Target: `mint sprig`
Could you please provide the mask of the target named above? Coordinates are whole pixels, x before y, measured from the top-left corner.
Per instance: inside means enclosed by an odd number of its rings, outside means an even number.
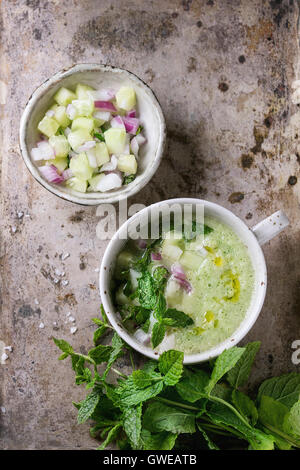
[[[79,403],[73,403],[78,411],[78,424],[92,420],[91,435],[103,442],[97,449],[101,450],[110,444],[116,445],[121,449],[170,450],[177,446],[182,447],[181,439],[185,436],[185,449],[192,435],[198,442],[198,448],[205,447],[212,450],[225,449],[230,445],[258,450],[287,449],[300,448],[300,374],[294,373],[268,379],[262,383],[256,398],[251,398],[243,391],[239,387],[244,385],[259,346],[257,342],[249,344],[244,348],[234,347],[225,351],[214,362],[203,365],[183,366],[183,352],[168,350],[158,357],[158,361],[149,360],[139,369],[133,368],[132,373],[127,376],[115,367],[121,357],[128,353],[128,348],[115,332],[110,345],[96,344],[86,355],[77,353],[67,341],[54,338],[55,345],[62,351],[60,361],[70,356],[76,384],[85,384],[88,390],[86,398]],[[106,333],[110,331],[105,312],[101,312],[103,320],[93,319],[99,328],[107,327]],[[164,314],[160,313],[156,328],[163,326]],[[99,334],[100,339],[104,336]]]

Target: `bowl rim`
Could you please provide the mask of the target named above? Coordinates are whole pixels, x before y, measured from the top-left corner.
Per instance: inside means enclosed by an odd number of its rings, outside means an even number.
[[[166,125],[164,116],[159,102],[151,87],[135,74],[128,70],[110,65],[93,63],[79,63],[67,68],[60,70],[40,84],[33,92],[29,98],[26,104],[20,120],[19,135],[19,147],[24,161],[27,168],[36,181],[53,194],[63,199],[80,205],[87,206],[98,205],[104,203],[114,203],[134,195],[147,185],[159,167],[165,149],[166,139]],[[52,185],[44,179],[31,159],[26,143],[27,128],[30,116],[34,107],[42,96],[53,86],[58,83],[63,79],[76,73],[86,71],[110,72],[124,74],[128,76],[131,80],[141,85],[145,91],[150,97],[155,107],[158,114],[160,127],[160,137],[155,156],[150,167],[146,169],[141,179],[133,182],[129,185],[121,188],[118,192],[109,194],[105,193],[99,193],[99,198],[86,198],[82,192],[83,197],[62,192],[58,186]]]
[[[244,338],[254,325],[261,311],[265,299],[267,284],[267,271],[265,259],[263,252],[255,235],[242,219],[241,219],[232,212],[221,205],[206,200],[194,198],[175,198],[158,202],[144,208],[122,224],[110,241],[105,250],[100,267],[99,276],[99,289],[102,302],[104,309],[109,320],[115,330],[124,341],[134,349],[148,358],[158,360],[160,354],[146,347],[133,338],[118,322],[115,317],[115,313],[110,313],[112,302],[109,302],[109,287],[107,281],[109,274],[109,269],[107,269],[111,264],[112,251],[115,243],[120,233],[135,219],[141,217],[152,208],[166,203],[171,204],[177,203],[182,204],[204,204],[204,206],[221,211],[247,231],[249,236],[253,243],[252,250],[256,249],[261,269],[260,279],[262,279],[259,292],[259,300],[254,308],[248,316],[247,321],[242,329],[240,328],[244,320],[232,334],[226,339],[217,345],[203,352],[194,354],[184,355],[184,364],[191,364],[205,362],[218,356],[225,350],[234,346]],[[247,246],[250,252],[250,242]],[[232,228],[232,225],[228,225]]]

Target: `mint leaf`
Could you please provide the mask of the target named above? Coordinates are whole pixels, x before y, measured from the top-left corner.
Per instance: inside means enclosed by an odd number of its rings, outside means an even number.
[[[110,369],[115,361],[122,355],[123,355],[123,350],[124,344],[122,340],[117,334],[115,332],[111,342],[111,348],[112,348],[107,362],[107,366],[103,375],[104,380],[105,379]]]
[[[298,402],[294,404],[287,415],[285,415],[283,424],[283,428],[286,433],[299,439],[299,446],[300,444],[300,401],[298,401]]]
[[[216,359],[212,373],[211,378],[206,388],[206,391],[209,395],[216,384],[228,371],[232,369],[241,357],[245,351],[245,348],[233,347],[233,348],[226,350]]]
[[[67,353],[63,353],[59,356],[58,360],[63,360],[68,357],[69,357],[69,354]]]
[[[169,431],[173,433],[191,433],[195,432],[195,416],[191,413],[185,410],[181,409],[174,408],[158,402],[152,402],[147,408],[144,414],[143,422],[143,426],[151,432]]]
[[[164,321],[166,324],[166,319],[168,325],[174,327],[180,327],[184,328],[194,323],[193,319],[189,316],[185,314],[185,313],[174,308],[168,308],[163,314],[163,323]]]
[[[116,439],[120,429],[121,425],[122,424],[118,423],[109,431],[107,436],[105,440],[102,444],[102,445],[97,448],[97,450],[103,450],[112,442]]]
[[[138,388],[143,388],[147,387],[152,384],[153,380],[153,377],[142,370],[137,370],[132,373],[132,377],[134,385]]]
[[[153,271],[153,274],[152,274],[155,285],[157,288],[158,289],[162,291],[165,287],[167,280],[168,275],[169,275],[168,271],[165,267],[159,266]]]
[[[172,450],[175,444],[177,438],[177,434],[170,432],[163,432],[152,434],[146,429],[142,429],[141,436],[141,445],[144,450]]]
[[[128,175],[124,177],[123,181],[123,185],[125,185],[129,184],[133,181],[135,180],[136,176],[137,175],[135,175],[131,174],[133,175]]]
[[[89,418],[90,418],[94,411],[100,399],[100,395],[96,392],[91,392],[85,399],[85,400],[80,403],[80,408],[79,408],[77,420],[79,424],[83,423],[84,422]]]
[[[90,350],[89,349],[88,355],[94,360],[96,364],[101,364],[101,363],[109,361],[109,359],[112,353],[113,349],[111,346],[106,346],[101,344],[95,347]]]
[[[142,403],[141,403],[135,407],[125,409],[123,413],[123,427],[126,434],[130,442],[133,449],[138,449],[140,441],[141,427],[142,427],[141,423],[142,409]]]
[[[163,387],[163,382],[162,380],[142,389],[137,388],[137,387],[134,383],[132,376],[129,376],[127,379],[120,383],[120,385],[114,390],[115,394],[114,398],[116,406],[118,406],[123,409],[137,405],[142,402],[144,402],[158,395],[162,391]]]
[[[218,446],[212,441],[205,431],[197,421],[197,426],[199,430],[203,436],[207,443],[209,449],[212,450],[219,450]]]
[[[279,430],[283,430],[283,425],[284,417],[288,414],[289,410],[286,406],[271,397],[267,396],[262,396],[261,399],[259,409],[259,418],[260,422],[266,426],[271,426]]]
[[[183,359],[184,355],[183,352],[172,350],[168,350],[161,355],[159,359],[159,369],[162,374],[164,374],[164,381],[166,385],[171,386],[175,385],[179,380],[181,376],[183,369]]]
[[[270,379],[265,380],[261,385],[258,392],[258,401],[260,401],[263,395],[271,397],[290,408],[300,399],[300,374],[296,373],[290,373],[278,377],[274,377]]]
[[[206,412],[206,414],[215,424],[228,426],[234,429],[243,437],[250,443],[251,447],[255,450],[274,450],[274,438],[271,436],[251,426],[246,426],[244,422],[232,411],[226,406],[222,404],[217,403],[212,406],[211,409]]]
[[[193,403],[199,400],[199,399],[207,396],[205,389],[209,381],[209,376],[205,371],[199,370],[199,371],[191,373],[191,375],[182,378],[176,385],[176,389],[179,394],[182,398],[182,399]]]
[[[297,433],[297,417],[294,422],[294,410],[292,413],[293,407],[297,412],[298,402],[290,409],[283,404],[269,396],[262,396],[260,401],[259,412],[259,422],[274,436],[276,444],[280,449],[289,449],[292,445],[300,448],[300,434],[297,436],[295,429]]]
[[[160,292],[158,295],[155,306],[154,311],[154,318],[155,318],[159,321],[161,321],[163,317],[164,313],[166,309],[166,301],[164,295]]]
[[[254,403],[248,396],[241,392],[237,390],[233,390],[232,395],[232,401],[235,406],[237,409],[241,414],[243,416],[250,421],[253,426],[256,424],[258,417],[258,412],[256,407]]]
[[[109,321],[103,306],[103,304],[100,305],[100,310],[103,320],[103,321],[105,325],[109,325]]]
[[[74,354],[74,351],[71,345],[66,341],[62,339],[57,339],[53,337],[53,340],[56,345],[57,346],[66,354],[70,355]]]
[[[104,325],[102,325],[94,331],[94,333],[93,340],[95,345],[96,345],[100,338],[107,332],[108,328],[108,327],[103,324]]]
[[[104,135],[97,132],[94,132],[94,137],[95,137],[102,142],[106,142],[105,141]]]
[[[254,342],[246,344],[245,351],[244,353],[234,367],[229,371],[227,375],[227,379],[231,386],[235,388],[239,388],[239,387],[244,385],[248,379],[250,374],[251,368],[254,361],[256,355],[260,347],[261,342]]]
[[[149,309],[153,309],[155,307],[156,301],[156,291],[154,283],[152,278],[149,272],[145,271],[139,279],[138,277],[138,298],[140,303],[142,307]]]
[[[164,337],[166,332],[165,327],[162,323],[156,322],[153,326],[151,339],[152,345],[154,349],[161,343]]]

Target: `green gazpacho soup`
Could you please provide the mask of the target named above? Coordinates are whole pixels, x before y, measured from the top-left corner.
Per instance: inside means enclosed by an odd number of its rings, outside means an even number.
[[[141,342],[160,352],[169,349],[176,349],[188,354],[198,353],[210,349],[228,338],[238,327],[244,318],[250,303],[254,285],[254,272],[247,248],[231,228],[212,217],[205,217],[205,224],[194,224],[192,232],[187,234],[177,229],[171,230],[160,239],[153,241],[128,241],[117,260],[113,280],[112,293],[115,305],[125,327]]]

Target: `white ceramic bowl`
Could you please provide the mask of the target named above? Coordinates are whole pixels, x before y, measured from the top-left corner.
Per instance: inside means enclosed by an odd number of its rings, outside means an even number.
[[[101,203],[113,203],[133,195],[143,188],[152,177],[159,166],[163,153],[166,135],[165,122],[161,108],[155,96],[149,87],[135,75],[125,70],[104,65],[90,64],[78,64],[66,70],[61,71],[50,78],[37,88],[28,101],[20,121],[20,148],[26,165],[33,177],[47,189],[58,196],[69,201],[85,205],[97,205]],[[31,158],[31,150],[39,139],[38,124],[53,101],[53,97],[56,91],[62,86],[73,89],[77,83],[87,84],[95,88],[118,88],[124,85],[132,86],[136,91],[138,113],[141,119],[147,141],[140,149],[137,177],[130,184],[114,190],[102,193],[98,192],[81,193],[60,185],[47,182],[38,170],[38,166]]]
[[[244,222],[230,211],[217,204],[203,200],[195,199],[181,198],[159,202],[140,211],[123,224],[121,228],[117,231],[107,247],[101,264],[99,280],[101,298],[106,313],[112,325],[117,332],[131,347],[150,358],[156,359],[160,356],[150,348],[139,342],[123,328],[118,317],[110,295],[110,285],[116,259],[126,242],[127,231],[131,224],[135,224],[149,215],[152,210],[157,211],[165,204],[192,204],[194,209],[199,204],[204,205],[204,213],[216,218],[233,229],[247,247],[250,258],[252,262],[255,274],[254,288],[250,305],[242,322],[236,331],[226,340],[209,350],[197,354],[185,355],[184,360],[185,364],[204,362],[219,355],[225,350],[239,343],[253,326],[262,308],[266,292],[267,278],[267,271],[264,256],[260,245],[271,239],[288,225],[288,219],[280,210],[251,229],[246,226]]]

